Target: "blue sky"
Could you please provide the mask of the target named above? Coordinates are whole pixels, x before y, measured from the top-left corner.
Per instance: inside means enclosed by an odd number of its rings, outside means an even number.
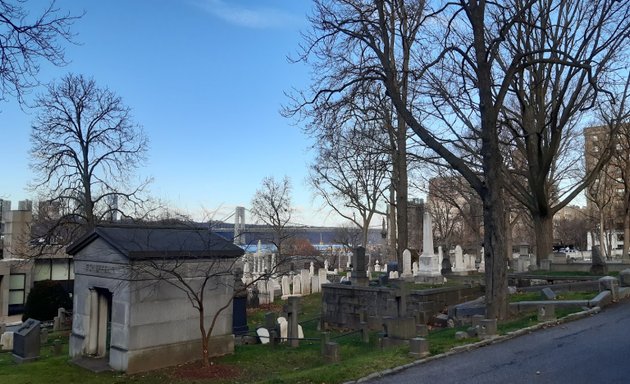
[[[74,26],[77,45],[67,45],[66,54],[70,64],[60,68],[43,63],[40,78],[43,82],[58,78],[69,72],[93,77],[99,86],[106,86],[122,97],[125,104],[132,108],[135,121],[143,126],[150,139],[150,149],[146,166],[138,171],[139,176],[154,178],[150,194],[199,219],[205,218],[203,212],[214,212],[215,220],[230,216],[237,205],[248,206],[263,177],[289,175],[293,184],[293,201],[298,211],[294,222],[317,225],[331,225],[340,222],[318,211],[321,206],[304,183],[309,159],[309,140],[294,122],[279,115],[282,104],[288,101],[284,93],[293,87],[305,88],[309,81],[309,68],[301,64],[290,64],[285,57],[296,53],[301,39],[300,32],[308,29],[307,15],[312,4],[308,1],[278,0],[125,0],[89,1],[57,0],[57,6],[74,14],[86,13]],[[3,175],[0,179],[0,196],[15,202],[27,198],[36,199],[24,189],[33,176],[28,166],[29,133],[34,111],[22,111],[14,102],[0,103]],[[42,7],[44,2],[30,1],[31,7]],[[30,98],[44,89],[40,88],[31,93]]]

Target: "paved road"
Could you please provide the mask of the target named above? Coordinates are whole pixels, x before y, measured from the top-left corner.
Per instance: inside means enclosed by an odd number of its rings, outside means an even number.
[[[394,384],[417,383],[464,383],[468,384],[481,383],[567,383],[575,384],[584,383],[630,383],[630,302],[626,302],[608,307],[600,313],[584,319],[567,323],[503,342],[418,365],[393,375],[370,381],[370,383]]]

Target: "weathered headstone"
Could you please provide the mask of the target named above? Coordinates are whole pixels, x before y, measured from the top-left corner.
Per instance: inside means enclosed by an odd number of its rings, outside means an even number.
[[[288,323],[285,317],[280,316],[277,319],[280,331],[280,338],[283,342],[287,340],[288,332]]]
[[[13,345],[14,333],[13,331],[4,331],[0,337],[0,343],[2,346],[2,350],[9,351],[13,349]]]
[[[626,287],[630,286],[630,269],[625,269],[619,272],[619,282],[621,287]]]
[[[600,290],[609,290],[611,293],[613,302],[619,300],[619,282],[617,278],[610,276],[604,276],[598,280],[600,288]]]
[[[234,285],[233,312],[232,328],[234,335],[246,335],[249,329],[247,323],[247,314],[246,310],[247,304],[247,291],[242,281],[243,276],[240,269],[236,269],[234,275],[235,280]]]
[[[321,267],[318,271],[319,282],[320,284],[320,291],[321,289],[321,285],[324,284],[328,283],[327,278],[327,270],[322,268]]]
[[[429,355],[429,345],[427,339],[419,337],[409,339],[409,351],[410,355],[414,356],[419,358],[424,357]]]
[[[300,295],[302,294],[301,283],[301,279],[299,275],[295,275],[293,278],[293,292],[292,290],[293,295]]]
[[[31,361],[39,358],[41,341],[40,336],[40,321],[33,319],[28,319],[14,332],[13,343],[13,357],[15,361],[19,363]]]
[[[411,253],[409,249],[405,249],[402,256],[403,258],[403,271],[401,277],[404,277],[403,278],[412,276],[412,274]]]
[[[263,327],[261,327],[256,329],[256,332],[261,344],[266,344],[270,343],[270,335],[269,330]]]
[[[541,290],[541,295],[544,300],[554,300],[556,299],[556,295],[554,291],[551,288],[547,287],[546,287]]]
[[[537,318],[539,322],[544,322],[549,321],[556,320],[555,309],[555,305],[553,304],[542,304],[537,306]]]
[[[305,295],[310,295],[311,293],[311,275],[309,271],[310,270],[303,269],[300,274],[301,280],[301,284],[302,294]]]
[[[357,247],[353,254],[353,270],[351,274],[351,280],[353,285],[362,286],[368,286],[369,280],[367,277],[367,270],[366,266],[367,262],[364,247]]]
[[[315,275],[311,277],[311,289],[312,293],[319,293],[321,285],[319,281],[319,276],[317,275]]]
[[[478,329],[478,334],[481,339],[487,339],[496,336],[497,332],[497,319],[484,319],[480,321]]]
[[[326,342],[324,350],[325,348],[324,359],[328,362],[338,362],[339,360],[339,344],[334,342]]]
[[[290,284],[290,280],[289,276],[285,275],[283,275],[281,280],[282,294],[282,299],[286,299],[287,297],[291,295]]]

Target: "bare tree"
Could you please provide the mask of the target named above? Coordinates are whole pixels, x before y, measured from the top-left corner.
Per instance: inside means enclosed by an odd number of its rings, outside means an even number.
[[[354,223],[362,232],[362,241],[358,244],[367,247],[369,226],[375,213],[385,213],[382,207],[385,201],[383,195],[387,188],[387,180],[391,173],[388,164],[389,156],[380,149],[378,144],[374,145],[379,134],[379,129],[369,128],[356,129],[352,127],[344,131],[340,130],[335,134],[319,141],[318,148],[318,155],[310,169],[309,182],[316,193],[323,198],[327,205],[342,217]],[[366,125],[370,122],[361,122]]]
[[[509,50],[512,36],[523,24],[543,26],[545,8],[535,7],[537,0],[518,0],[502,3],[473,0],[437,3],[434,11],[429,10],[424,1],[380,0],[371,3],[354,0],[316,1],[315,15],[312,19],[314,30],[308,40],[308,57],[321,63],[321,68],[336,68],[320,72],[311,92],[304,96],[302,107],[307,108],[322,99],[331,99],[360,83],[381,83],[394,106],[396,114],[417,137],[463,177],[478,194],[483,204],[487,316],[503,319],[507,314],[506,235],[504,197],[504,161],[500,131],[504,122],[501,115],[514,82],[528,68],[539,63],[552,63],[572,68],[579,68],[596,76],[597,61],[584,62],[558,47],[525,47],[522,51]],[[625,4],[609,1],[623,14]],[[536,17],[528,19],[531,9]],[[401,79],[402,72],[412,75]]]
[[[8,96],[15,96],[22,103],[24,91],[38,84],[37,78],[40,68],[40,61],[46,61],[58,66],[66,64],[63,47],[59,43],[63,41],[71,42],[73,35],[70,31],[71,25],[80,17],[61,12],[55,5],[53,0],[39,15],[32,15],[24,8],[26,1],[16,1],[0,0],[0,100],[6,100]]]
[[[262,181],[261,187],[256,192],[252,200],[250,210],[253,217],[259,220],[271,228],[272,236],[271,241],[277,249],[278,255],[278,259],[282,261],[283,251],[282,244],[293,235],[288,229],[294,210],[291,201],[291,183],[289,178],[285,176],[281,181],[276,181],[274,177],[265,177]]]
[[[94,227],[97,223],[110,220],[119,214],[130,215],[141,206],[145,199],[142,194],[149,180],[133,183],[132,177],[134,172],[144,161],[148,143],[147,138],[140,126],[133,122],[130,109],[122,103],[122,99],[106,88],[99,88],[94,81],[79,75],[69,74],[56,83],[51,83],[46,94],[39,96],[36,101],[38,115],[33,124],[31,136],[31,167],[38,176],[32,187],[60,207],[60,216],[54,222],[64,227],[63,231],[57,231],[55,236],[62,235],[70,240],[79,232]]]
[[[528,22],[518,23],[505,32],[505,40],[497,60],[501,69],[510,70],[509,62],[520,59],[522,70],[512,73],[506,100],[501,111],[500,119],[507,129],[507,156],[515,157],[505,175],[509,180],[506,187],[516,199],[528,209],[535,225],[537,260],[544,259],[552,251],[554,214],[569,203],[595,178],[610,156],[613,141],[600,152],[596,164],[580,175],[582,154],[580,142],[581,133],[578,129],[593,111],[612,108],[615,115],[610,117],[607,127],[613,137],[624,120],[627,92],[624,88],[624,75],[618,66],[627,61],[628,34],[630,30],[628,3],[602,0],[585,2],[577,0],[561,1],[540,0],[531,2],[521,11],[521,17]],[[523,7],[526,2],[513,0],[514,7]],[[521,56],[521,52],[532,52],[527,56]]]

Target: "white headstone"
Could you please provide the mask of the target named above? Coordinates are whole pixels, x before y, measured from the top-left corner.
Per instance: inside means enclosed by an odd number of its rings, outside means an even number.
[[[329,263],[327,259],[324,262],[324,270],[327,271],[328,271],[329,267]]]
[[[267,290],[269,303],[272,304],[275,300],[275,282],[271,279],[270,278],[267,282]]]
[[[261,344],[268,344],[270,341],[270,334],[268,330],[266,328],[262,327],[255,330],[260,340]]]
[[[412,271],[413,275],[417,275],[419,270],[418,263],[419,262],[413,262],[412,265]]]
[[[319,280],[319,275],[313,275],[315,276],[311,276],[311,292],[314,293],[318,293],[320,292],[320,288],[321,286]]]
[[[411,253],[407,248],[403,252],[403,271],[401,277],[408,277],[412,276],[411,254]]]
[[[293,278],[293,295],[300,295],[302,294],[301,283],[301,279],[299,275],[295,275]]]
[[[309,268],[309,272],[310,276],[314,276],[315,272],[314,264],[311,260]]]
[[[463,253],[461,246],[457,245],[455,248],[454,255],[454,260],[452,260],[453,271],[454,270],[455,271],[461,272],[462,271],[466,271],[466,265],[464,260]]]
[[[301,278],[301,282],[302,294],[305,295],[309,295],[311,292],[311,278],[310,271],[305,269],[303,269],[300,274]]]
[[[287,275],[283,276],[282,277],[282,298],[286,298],[291,295],[290,288],[290,280],[289,276],[285,276]]]
[[[13,344],[14,332],[10,331],[5,331],[0,337],[0,343],[2,346],[2,350],[13,350]]]
[[[257,288],[259,293],[258,295],[260,304],[269,304],[269,297],[267,289],[267,282],[263,280],[259,280],[258,282],[257,280]]]
[[[280,331],[280,337],[281,341],[286,341],[288,332],[288,324],[287,319],[281,316],[277,318],[277,321],[279,325]]]
[[[319,269],[318,272],[320,287],[320,291],[321,289],[321,284],[324,284],[328,282],[327,279],[327,270],[325,269]]]
[[[374,268],[375,272],[381,272],[381,267],[378,260],[377,261],[376,259]]]

